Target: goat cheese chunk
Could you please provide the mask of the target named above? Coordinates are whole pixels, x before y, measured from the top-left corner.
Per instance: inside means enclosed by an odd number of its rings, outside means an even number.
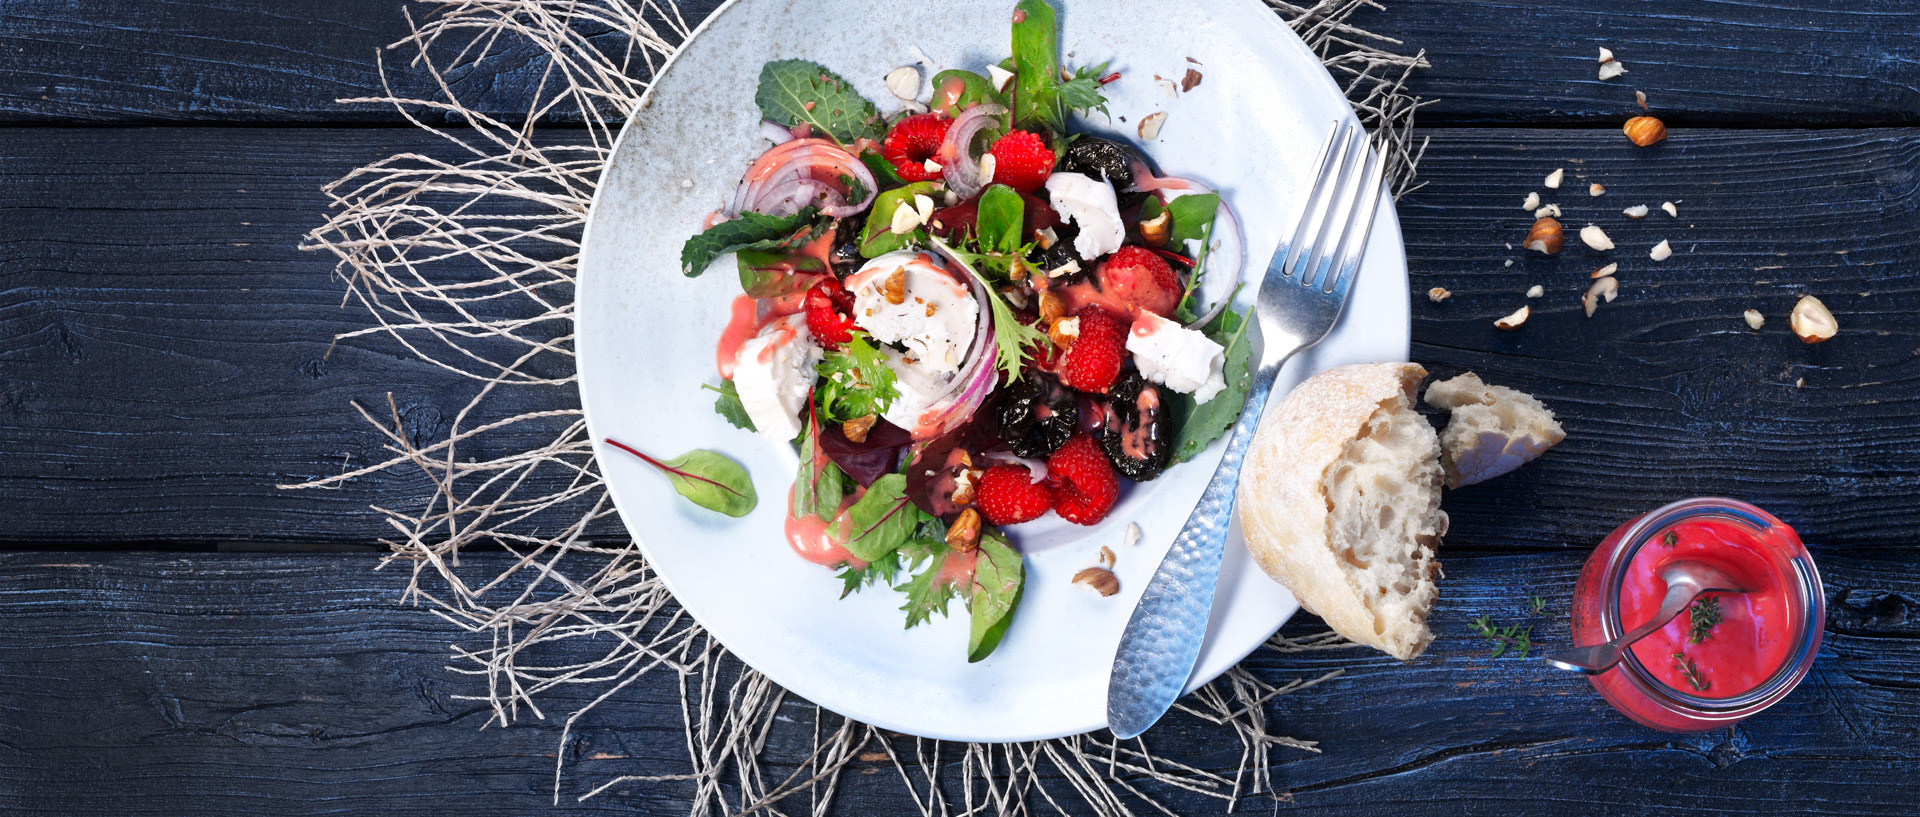
[[[1198,403],[1204,404],[1226,388],[1223,375],[1224,348],[1199,331],[1185,328],[1177,322],[1143,310],[1130,327],[1125,346],[1143,377],[1179,392],[1191,394]]]
[[[888,253],[872,259],[845,281],[846,288],[854,294],[853,322],[879,342],[901,344],[907,349],[904,358],[927,367],[931,373],[957,373],[974,339],[980,306],[968,287],[927,254],[911,250]]]
[[[824,354],[811,336],[802,313],[775,320],[741,345],[735,365],[733,381],[743,406],[757,431],[777,443],[788,443],[802,431],[801,415],[816,375],[815,368]]]
[[[1062,218],[1075,224],[1079,230],[1074,243],[1075,250],[1082,259],[1093,260],[1114,252],[1122,246],[1126,230],[1119,213],[1115,191],[1108,182],[1073,172],[1054,172],[1046,180],[1050,205]]]
[[[957,372],[938,371],[930,362],[882,346],[880,350],[888,367],[894,373],[897,396],[881,414],[887,421],[907,431],[917,440],[929,436],[929,429],[938,430],[937,419],[927,416],[930,410],[944,407],[940,400],[953,386]]]

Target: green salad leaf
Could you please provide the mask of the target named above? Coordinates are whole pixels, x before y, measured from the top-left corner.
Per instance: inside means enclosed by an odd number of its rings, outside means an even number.
[[[846,511],[849,522],[848,540],[842,544],[853,556],[863,561],[873,562],[896,550],[912,536],[926,515],[907,496],[905,475],[894,473],[882,476],[869,486],[865,494]]]
[[[1235,423],[1244,407],[1250,379],[1249,364],[1249,344],[1244,336],[1251,322],[1228,307],[1201,330],[1206,336],[1224,347],[1223,376],[1227,387],[1204,404],[1198,404],[1191,395],[1171,392],[1172,415],[1179,419],[1172,456],[1177,463],[1189,461],[1213,441],[1224,435]]]
[[[930,536],[927,530],[901,547],[896,553],[900,554],[910,570],[915,571],[910,579],[896,588],[907,597],[900,609],[905,613],[905,627],[910,628],[928,622],[935,612],[944,617],[948,614],[948,603],[963,590],[943,577],[945,565],[952,550],[946,543],[936,525]]]
[[[810,516],[830,521],[838,515],[844,494],[844,475],[837,465],[820,450],[816,426],[810,423],[802,437],[799,450],[801,462],[794,486],[792,512],[800,516]]]
[[[1003,638],[1023,594],[1024,584],[1024,568],[1022,558],[998,531],[986,530],[981,535],[969,603],[971,622],[968,650],[968,662],[978,662],[991,654]]]
[[[824,421],[835,423],[885,412],[898,396],[896,377],[879,348],[869,342],[865,333],[856,331],[841,350],[826,352],[816,370],[827,380],[816,389],[817,404]]]
[[[891,232],[893,214],[901,205],[912,207],[914,195],[937,196],[938,185],[934,182],[917,182],[885,192],[879,195],[870,209],[861,236],[860,252],[864,257],[871,258],[923,242],[927,234],[923,228],[918,228],[903,235]]]
[[[816,133],[846,145],[861,137],[879,139],[884,135],[885,123],[876,107],[852,88],[845,80],[819,64],[803,60],[791,59],[768,62],[762,68],[755,100],[765,118],[789,127],[806,123]]]
[[[1106,65],[1076,70],[1069,79],[1061,80],[1056,13],[1045,0],[1021,0],[1017,3],[1012,31],[1011,64],[1015,73],[1012,118],[1018,127],[1042,127],[1055,134],[1064,132],[1068,109],[1105,111],[1107,102],[1100,92],[1099,78],[1105,73]]]
[[[751,431],[757,431],[745,409],[732,380],[723,380],[719,387],[702,384],[702,388],[718,393],[713,410],[735,427]]]
[[[746,294],[755,298],[775,298],[806,291],[821,276],[829,271],[827,265],[816,257],[795,253],[745,249],[737,251],[737,262],[742,289]]]
[[[905,180],[900,177],[897,170],[879,151],[870,148],[861,152],[859,158],[874,176],[879,187],[883,190],[888,190],[906,184]]]
[[[1020,322],[1004,298],[978,270],[969,258],[979,259],[979,254],[960,251],[936,237],[930,239],[933,246],[979,281],[988,295],[997,347],[995,364],[1009,383],[1020,378],[1030,348],[1049,342],[1045,333],[1032,326]]]
[[[994,90],[989,79],[974,72],[957,69],[948,69],[935,74],[930,82],[933,89],[932,109],[954,116],[978,104],[1003,104],[1007,102],[1005,95]]]
[[[743,250],[780,250],[798,246],[818,236],[831,221],[815,224],[816,208],[807,207],[794,214],[782,217],[744,211],[738,217],[714,225],[687,240],[682,248],[681,261],[683,276],[698,277],[718,256]]]
[[[1221,200],[1217,193],[1179,196],[1165,205],[1170,214],[1169,243],[1171,248],[1182,251],[1187,250],[1187,240],[1203,241],[1215,219]]]
[[[991,184],[981,193],[977,203],[976,225],[979,245],[983,252],[1007,255],[1021,251],[1024,219],[1024,201],[1018,192],[1003,184]]]
[[[749,476],[743,467],[718,452],[697,449],[665,461],[657,460],[631,447],[609,438],[605,442],[631,454],[658,469],[665,475],[677,493],[703,508],[737,518],[747,515],[757,505],[757,497]]]

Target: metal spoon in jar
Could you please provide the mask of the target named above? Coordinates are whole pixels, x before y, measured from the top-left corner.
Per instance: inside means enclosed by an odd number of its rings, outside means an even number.
[[[1662,567],[1658,574],[1667,587],[1665,597],[1654,617],[1643,625],[1607,643],[1570,649],[1545,657],[1546,663],[1562,669],[1598,675],[1622,661],[1628,646],[1662,627],[1690,606],[1697,596],[1709,592],[1746,593],[1735,580],[1720,570],[1698,561],[1679,560]]]

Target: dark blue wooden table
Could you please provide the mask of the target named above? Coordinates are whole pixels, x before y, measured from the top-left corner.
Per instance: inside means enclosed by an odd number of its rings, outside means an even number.
[[[1435,67],[1418,75],[1426,186],[1400,203],[1415,294],[1445,286],[1452,300],[1413,302],[1413,357],[1443,376],[1466,370],[1537,394],[1561,414],[1569,440],[1523,473],[1446,497],[1453,519],[1433,650],[1410,664],[1353,652],[1259,655],[1252,671],[1276,681],[1348,666],[1345,677],[1272,703],[1269,716],[1325,753],[1276,750],[1271,775],[1288,796],[1242,802],[1241,811],[1353,815],[1814,813],[1911,814],[1920,809],[1920,98],[1920,7],[1906,0],[1561,0],[1398,0],[1355,21],[1425,51]],[[549,807],[560,722],[530,719],[489,731],[471,680],[443,670],[455,632],[426,610],[396,605],[403,576],[372,572],[385,522],[368,507],[417,501],[423,486],[406,473],[364,477],[333,491],[279,492],[273,488],[376,459],[380,441],[347,407],[393,398],[417,434],[431,438],[474,388],[374,337],[330,343],[361,324],[321,255],[295,249],[326,206],[318,187],[354,166],[434,141],[386,111],[331,102],[379,92],[374,52],[407,32],[397,0],[0,1],[0,546],[0,808],[13,815],[532,814]],[[1533,626],[1536,640],[1564,644],[1566,598],[1585,553],[1623,518],[1676,498],[1733,495],[1767,507],[1803,532],[1826,579],[1830,619],[1814,676],[1773,711],[1735,728],[1684,737],[1648,731],[1611,712],[1581,679],[1489,653],[1468,627],[1478,615]],[[1512,250],[1532,219],[1519,202],[1554,167],[1568,168],[1568,193],[1600,180],[1617,205],[1680,200],[1680,218],[1644,223],[1673,241],[1671,261],[1622,256],[1622,296],[1589,319],[1578,308],[1586,267]],[[575,804],[588,784],[616,776],[684,771],[678,693],[664,676],[632,687],[576,727],[560,812],[681,814],[690,792],[673,784],[638,785]],[[834,812],[876,816],[916,811],[877,761],[848,773]],[[1206,769],[1232,769],[1239,754],[1178,722],[1157,735],[1155,749]],[[521,110],[538,73],[505,65],[501,73],[459,79],[506,117]],[[1838,314],[1840,336],[1816,348],[1786,333],[1787,309],[1811,292]],[[1674,130],[1663,147],[1639,151],[1619,134],[1637,88]],[[1549,291],[1522,332],[1493,329],[1534,283]],[[1612,83],[1595,80],[1595,52],[1612,47],[1631,71]],[[1192,814],[1218,811],[1217,801],[1162,792]],[[1741,322],[1748,307],[1770,316],[1764,332]],[[771,764],[798,762],[795,748],[774,745]],[[1303,614],[1285,631],[1305,635],[1321,625]],[[559,692],[549,713],[585,703]],[[595,538],[626,536],[612,521]]]

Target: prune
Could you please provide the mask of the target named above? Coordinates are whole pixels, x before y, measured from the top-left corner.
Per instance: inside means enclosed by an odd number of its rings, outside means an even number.
[[[998,409],[998,416],[1004,441],[1017,457],[1046,458],[1070,439],[1078,426],[1079,408],[1076,393],[1051,376],[1038,372],[1028,372],[1025,376],[1003,389]]]
[[[1083,134],[1068,147],[1058,169],[1082,174],[1097,179],[1106,179],[1117,191],[1133,185],[1134,177],[1129,161],[1132,154],[1129,149],[1115,142]]]
[[[861,232],[864,227],[864,216],[853,216],[838,221],[835,225],[835,233],[829,256],[831,268],[835,275],[844,278],[856,271],[863,265],[865,260],[861,255],[859,249]]]
[[[1129,370],[1110,388],[1105,410],[1105,420],[1101,434],[1102,449],[1118,471],[1129,478],[1141,482],[1152,480],[1169,464],[1173,444],[1170,408],[1161,387],[1147,380],[1136,370]]]

